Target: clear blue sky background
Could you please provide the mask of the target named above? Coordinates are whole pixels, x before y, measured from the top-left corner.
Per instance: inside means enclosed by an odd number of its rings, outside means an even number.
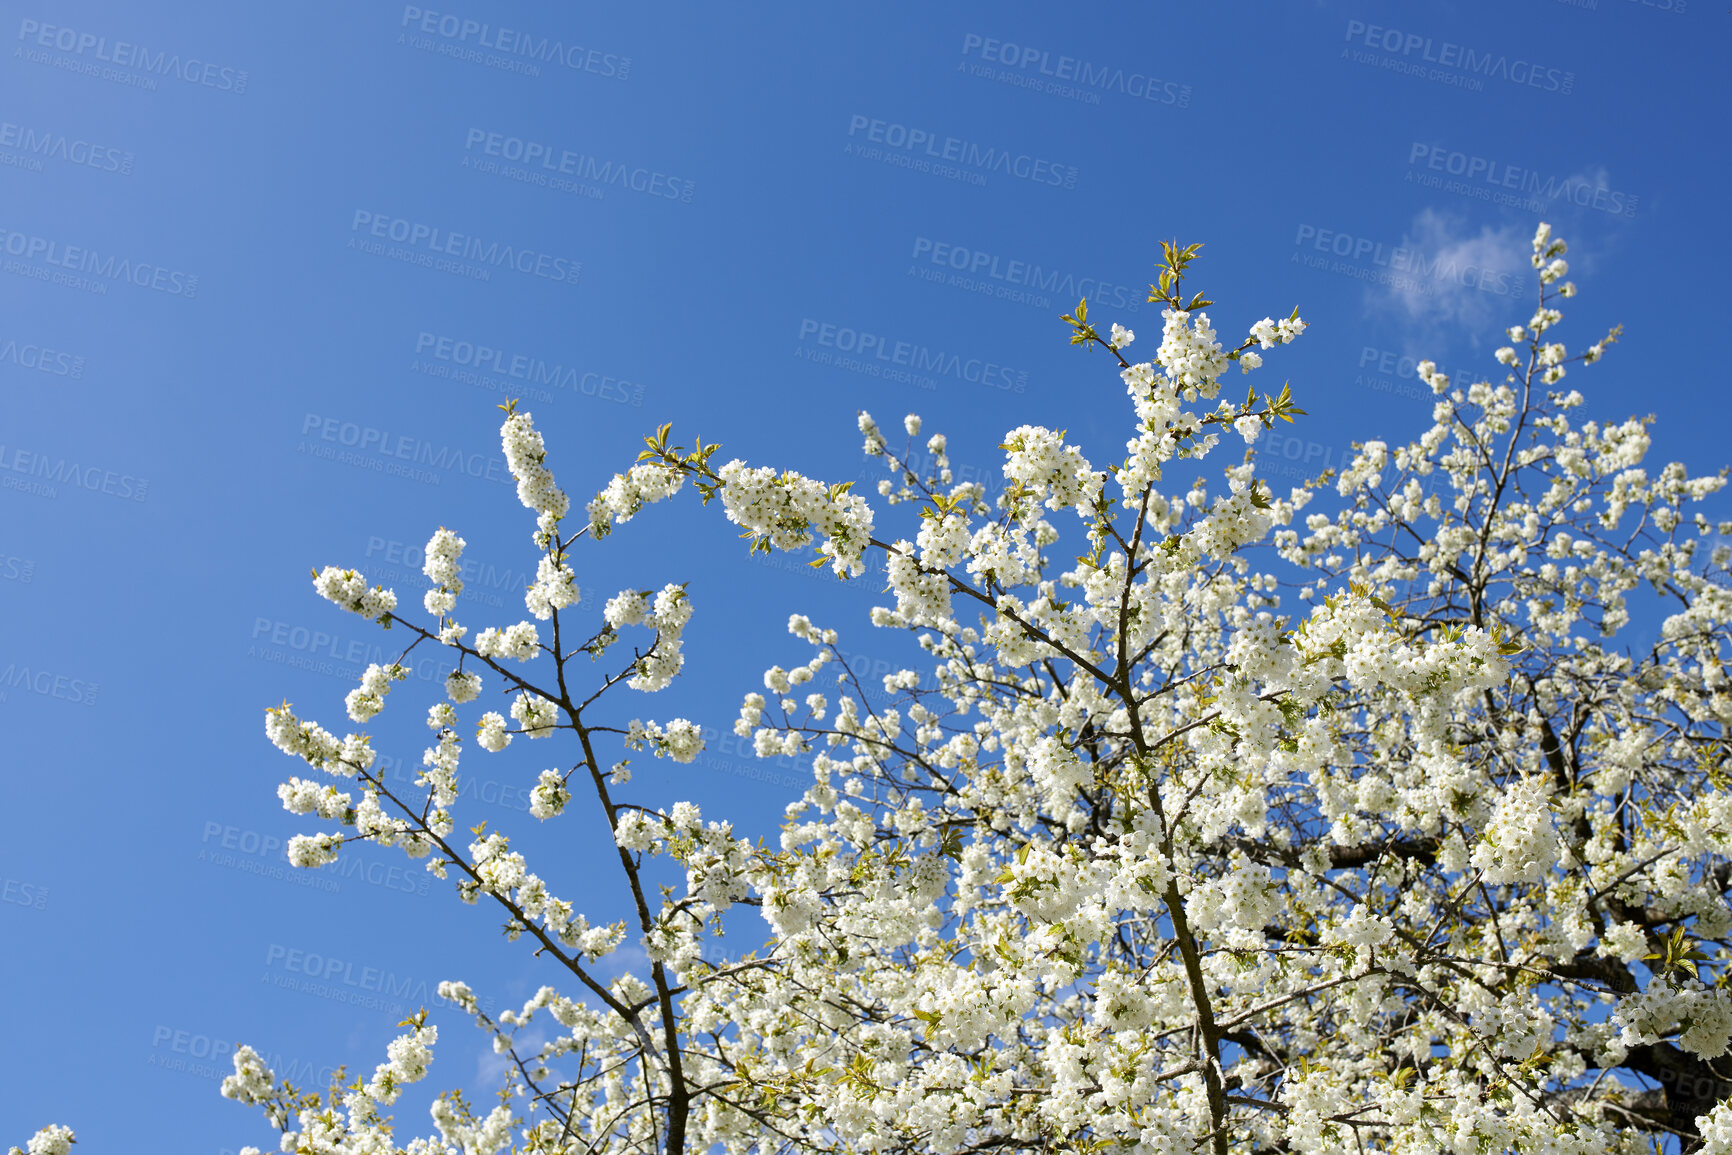
[[[1498,331],[1532,312],[1525,243],[1542,216],[1568,238],[1580,297],[1563,333],[1578,347],[1621,320],[1626,334],[1606,366],[1571,376],[1603,418],[1657,413],[1656,456],[1709,470],[1725,459],[1715,341],[1723,316],[1727,11],[1701,0],[1392,4],[1304,4],[947,5],[563,6],[224,5],[9,4],[0,23],[0,399],[0,816],[0,985],[9,992],[0,1065],[0,1143],[61,1119],[94,1151],[220,1152],[271,1139],[255,1115],[216,1097],[228,1045],[245,1040],[304,1073],[342,1061],[369,1072],[403,1013],[449,976],[509,1005],[558,977],[497,935],[497,918],[384,852],[355,851],[356,871],[290,879],[279,844],[312,824],[281,811],[274,786],[295,768],[264,741],[261,710],[286,698],[335,729],[373,633],[311,593],[308,567],[355,564],[419,604],[418,547],[440,523],[461,531],[480,567],[464,619],[477,627],[519,620],[532,520],[501,483],[495,403],[521,394],[547,435],[558,480],[584,502],[663,420],[747,458],[841,480],[862,476],[856,409],[891,427],[910,409],[950,436],[958,471],[990,469],[1002,432],[1026,421],[1069,428],[1099,463],[1121,454],[1130,411],[1105,361],[1069,349],[1058,315],[1086,291],[1100,320],[1130,324],[1152,355],[1160,319],[1142,300],[1164,237],[1206,243],[1197,276],[1225,338],[1297,304],[1312,328],[1263,372],[1264,387],[1288,378],[1310,417],[1265,453],[1314,472],[1355,439],[1406,436],[1428,419],[1405,357],[1429,356],[1456,373],[1490,373]],[[843,630],[843,650],[882,665],[908,651],[864,622],[880,582],[845,589],[799,565],[754,563],[718,513],[687,499],[579,553],[579,581],[594,594],[687,579],[695,609],[686,679],[655,701],[620,701],[621,716],[692,716],[723,731],[766,665],[804,657],[783,626],[793,610]],[[466,757],[478,790],[458,816],[518,835],[543,874],[600,919],[620,914],[603,824],[582,806],[546,832],[522,811],[548,743]],[[800,772],[740,758],[729,743],[692,768],[642,761],[629,796],[654,805],[689,797],[747,831],[772,832]],[[488,280],[397,259],[389,235],[431,229],[525,252],[526,273],[476,262]],[[825,362],[862,334],[957,366],[912,382]],[[373,733],[385,753],[418,763],[432,683],[401,686]],[[491,1062],[480,1035],[442,1009],[443,1042],[427,1086],[473,1085]],[[560,369],[542,398],[499,373],[454,377],[472,345]],[[502,27],[567,49],[533,73]],[[402,477],[376,444],[433,458]],[[424,1099],[405,1100],[408,1126],[425,1126]]]

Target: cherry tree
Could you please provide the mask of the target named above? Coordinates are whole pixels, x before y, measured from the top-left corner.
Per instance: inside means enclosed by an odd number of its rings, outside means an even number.
[[[1451,381],[1426,361],[1418,371],[1435,396],[1430,427],[1406,444],[1365,441],[1343,469],[1281,495],[1258,476],[1254,446],[1272,425],[1303,416],[1287,388],[1238,395],[1234,382],[1306,329],[1296,312],[1222,345],[1201,294],[1183,291],[1198,248],[1169,245],[1149,299],[1165,305],[1158,351],[1134,363],[1130,330],[1070,314],[1071,342],[1113,363],[1133,410],[1123,461],[1099,468],[1060,432],[1027,424],[1005,434],[1002,495],[951,479],[946,440],[909,415],[901,451],[862,413],[865,450],[885,460],[879,510],[848,488],[674,444],[669,426],[575,518],[530,415],[507,405],[501,436],[540,559],[522,622],[472,631],[459,622],[461,536],[443,528],[428,542],[422,614],[352,569],[325,568],[313,583],[327,600],[453,658],[414,791],[386,782],[365,733],[336,734],[285,705],[266,712],[268,738],[312,772],[280,786],[282,805],[328,826],[292,841],[294,863],[316,868],[358,840],[397,847],[532,942],[549,981],[520,1008],[490,1016],[462,981],[438,987],[508,1058],[500,1103],[484,1113],[454,1089],[435,1100],[427,1137],[401,1141],[386,1111],[431,1065],[438,1032],[424,1008],[370,1075],[317,1091],[287,1085],[243,1046],[222,1094],[260,1109],[297,1155],[604,1152],[1540,1152],[1731,1151],[1732,768],[1728,760],[1731,525],[1693,510],[1725,482],[1647,466],[1647,422],[1583,420],[1567,374],[1601,359],[1619,331],[1572,352],[1554,339],[1571,296],[1564,244],[1543,224],[1532,242],[1537,302],[1482,381]],[[693,604],[682,584],[618,592],[594,620],[577,613],[579,552],[690,486],[763,550],[806,552],[844,578],[881,556],[895,602],[871,611],[872,627],[912,633],[927,659],[870,687],[844,656],[836,628],[799,615],[734,725],[762,757],[801,757],[813,779],[769,846],[681,801],[665,809],[629,799],[629,751],[690,762],[703,747],[701,727],[632,704],[676,679]],[[498,831],[457,837],[460,764],[471,727],[483,758],[520,738],[566,746],[532,790],[538,822],[586,808],[613,830],[629,921],[594,925]],[[370,668],[345,703],[355,724],[376,717],[406,673],[401,663]],[[730,953],[720,931],[756,923],[769,945]],[[48,1127],[29,1142],[31,1155],[66,1152],[71,1132]],[[1244,452],[1206,479],[1201,460],[1237,437]],[[653,893],[657,866],[684,870],[684,885]],[[485,690],[510,697],[509,715],[472,706]],[[634,968],[614,953],[630,942],[648,959]],[[878,525],[903,506],[902,536]]]

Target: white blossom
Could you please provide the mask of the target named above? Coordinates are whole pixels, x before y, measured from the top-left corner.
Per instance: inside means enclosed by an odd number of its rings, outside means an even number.
[[[667,450],[665,431],[589,505],[591,534],[559,538],[564,501],[528,415],[508,414],[502,433],[521,499],[538,513],[531,613],[576,608],[575,551],[691,482],[761,549],[817,549],[838,575],[882,566],[894,604],[871,608],[871,624],[912,635],[870,659],[800,612],[787,616],[792,654],[764,654],[731,727],[742,748],[810,777],[776,829],[740,831],[685,801],[634,793],[629,754],[695,763],[706,747],[699,720],[633,718],[613,690],[661,691],[681,672],[692,601],[678,580],[608,598],[589,639],[561,614],[561,654],[528,621],[467,636],[442,617],[439,637],[457,660],[548,659],[499,674],[513,703],[474,722],[482,749],[502,751],[517,731],[569,752],[527,791],[537,821],[604,817],[629,887],[623,922],[589,922],[598,876],[577,874],[564,894],[534,869],[558,861],[469,816],[457,714],[482,691],[479,674],[453,674],[434,692],[417,791],[381,782],[367,737],[334,734],[284,705],[266,712],[267,737],[318,774],[282,783],[281,805],[336,829],[294,836],[288,856],[299,867],[331,863],[351,836],[403,851],[566,969],[610,961],[497,1012],[455,980],[438,992],[489,1032],[506,1093],[497,1108],[441,1095],[422,1139],[380,1114],[429,1069],[436,1037],[418,1016],[361,1083],[293,1103],[254,1050],[238,1047],[223,1094],[262,1109],[292,1150],[337,1155],[651,1149],[677,1115],[668,1048],[677,1046],[690,1100],[684,1148],[747,1155],[764,1142],[831,1151],[1284,1150],[1628,1155],[1674,1133],[1732,1155],[1732,1113],[1675,1084],[1637,1101],[1630,1075],[1720,1059],[1732,1042],[1724,881],[1732,824],[1721,746],[1732,711],[1732,522],[1706,516],[1726,478],[1650,461],[1646,422],[1582,420],[1583,392],[1546,390],[1566,367],[1600,362],[1617,331],[1576,357],[1552,338],[1570,294],[1564,242],[1541,225],[1532,245],[1539,303],[1498,352],[1498,380],[1417,364],[1428,397],[1410,439],[1362,437],[1329,484],[1274,485],[1251,454],[1208,465],[1223,435],[1255,442],[1271,412],[1217,397],[1230,360],[1249,372],[1306,326],[1264,317],[1230,350],[1201,309],[1167,308],[1154,359],[1118,370],[1129,403],[1097,473],[1078,438],[1030,423],[1003,435],[1004,498],[949,484],[944,436],[928,437],[932,479],[915,476],[865,412],[855,422],[867,453],[889,458],[906,521],[882,531],[866,499],[803,475]],[[377,620],[395,603],[351,571],[326,570],[320,593]],[[460,592],[459,539],[442,529],[427,550],[440,615]],[[346,702],[352,718],[373,717],[403,665],[381,659]],[[572,1133],[546,1111],[582,1081]],[[1169,252],[1163,291],[1178,296],[1188,257]]]

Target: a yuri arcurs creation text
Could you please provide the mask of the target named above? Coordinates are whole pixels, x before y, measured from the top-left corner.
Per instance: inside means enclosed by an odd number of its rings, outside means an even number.
[[[492,1016],[460,980],[438,993],[494,1037],[508,1084],[496,1107],[442,1094],[425,1138],[385,1114],[432,1063],[437,1030],[424,1008],[373,1072],[322,1093],[286,1086],[243,1046],[222,1094],[261,1109],[296,1155],[693,1152],[1531,1152],[1633,1155],[1675,1135],[1688,1151],[1731,1152],[1732,768],[1728,763],[1729,524],[1696,511],[1725,481],[1645,463],[1646,423],[1587,420],[1565,376],[1601,359],[1616,334],[1565,348],[1565,246],[1543,224],[1534,239],[1535,303],[1483,379],[1417,366],[1434,399],[1431,427],[1406,445],[1367,440],[1339,470],[1281,495],[1258,476],[1254,447],[1267,428],[1302,415],[1287,390],[1240,393],[1234,383],[1305,330],[1296,312],[1223,346],[1200,295],[1180,292],[1196,249],[1171,246],[1149,298],[1165,308],[1153,359],[1131,361],[1132,332],[1074,313],[1071,340],[1116,372],[1128,396],[1124,457],[1103,468],[1054,430],[1026,425],[1005,433],[1002,494],[952,479],[942,435],[894,452],[871,416],[858,418],[867,452],[888,462],[880,509],[846,487],[674,445],[666,428],[575,517],[529,415],[507,405],[502,444],[540,556],[522,622],[464,623],[459,531],[441,528],[425,548],[429,591],[413,611],[353,569],[317,573],[318,593],[421,647],[443,646],[456,668],[425,715],[430,735],[414,790],[381,775],[365,733],[336,734],[285,705],[267,712],[269,739],[305,766],[278,791],[286,808],[323,821],[290,850],[304,867],[330,862],[357,839],[398,847],[534,947],[548,983],[520,1008]],[[893,672],[869,692],[843,659],[836,629],[795,614],[735,725],[763,757],[798,756],[813,776],[774,844],[754,843],[684,802],[662,812],[629,801],[628,750],[690,762],[703,746],[699,727],[630,705],[678,677],[692,604],[681,584],[617,592],[598,614],[577,612],[581,552],[689,486],[765,550],[809,551],[843,577],[883,564],[895,602],[871,611],[872,626],[916,634],[929,668]],[[551,753],[533,789],[533,820],[597,811],[613,830],[629,923],[592,924],[567,896],[594,884],[513,850],[510,829],[473,828],[455,812],[464,766],[523,738]],[[361,724],[408,691],[402,663],[370,667],[346,705]],[[659,856],[684,866],[685,885],[659,894],[644,877]],[[50,1126],[29,1142],[33,1155],[66,1151],[71,1132]],[[1253,447],[1201,478],[1219,440]],[[765,948],[725,951],[724,922]],[[474,704],[484,689],[511,700],[506,714]]]

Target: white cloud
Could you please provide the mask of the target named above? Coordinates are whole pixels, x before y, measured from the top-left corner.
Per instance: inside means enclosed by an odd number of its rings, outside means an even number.
[[[1400,321],[1407,354],[1433,357],[1437,349],[1466,340],[1475,349],[1500,342],[1502,329],[1525,320],[1532,310],[1531,230],[1512,224],[1496,227],[1484,224],[1474,233],[1463,219],[1429,208],[1421,211],[1403,237],[1404,259],[1390,266],[1391,284],[1367,286],[1367,302],[1372,309],[1396,314]]]

